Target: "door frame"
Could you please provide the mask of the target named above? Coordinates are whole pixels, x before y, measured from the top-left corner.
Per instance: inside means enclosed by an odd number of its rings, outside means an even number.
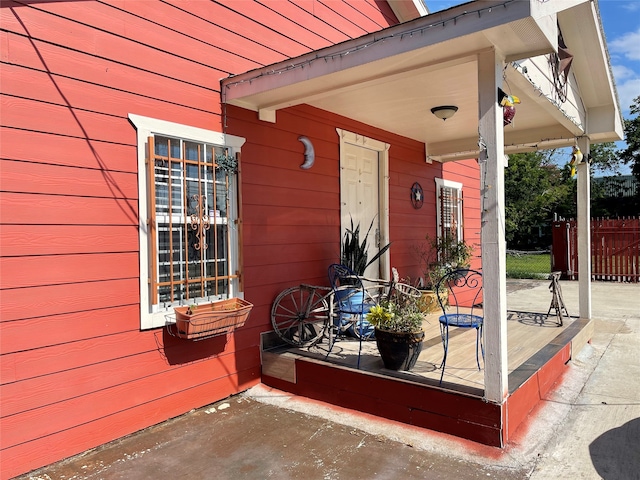
[[[389,154],[390,144],[339,128],[336,128],[340,141],[340,167],[342,167],[344,159],[345,147],[347,144],[369,149],[378,152],[378,213],[380,233],[380,245],[386,245],[389,241],[390,234],[389,221]],[[380,277],[384,279],[390,279],[390,253],[388,249],[379,259],[379,263]],[[340,214],[340,227],[341,237],[347,226],[343,224],[342,215],[342,193],[341,191]],[[340,168],[340,175],[342,171]]]

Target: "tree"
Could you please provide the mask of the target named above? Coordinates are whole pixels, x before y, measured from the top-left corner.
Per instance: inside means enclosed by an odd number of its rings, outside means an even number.
[[[551,162],[551,156],[543,151],[509,155],[509,165],[505,172],[505,199],[506,205],[505,232],[507,243],[510,248],[526,249],[537,248],[547,248],[550,243],[550,230],[549,226],[556,208],[561,204],[570,204],[569,198],[573,196],[573,184],[566,173]]]
[[[632,172],[638,181],[640,182],[640,117],[638,116],[640,113],[640,96],[637,96],[630,107],[630,114],[635,116],[635,118],[625,119],[624,123],[625,139],[627,146],[628,147],[620,152],[620,157],[624,163],[630,165]]]
[[[620,156],[620,152],[616,147],[615,143],[611,142],[605,142],[607,143],[594,144],[590,145],[590,162],[592,174],[598,172],[602,173],[611,172],[618,174],[624,162]]]

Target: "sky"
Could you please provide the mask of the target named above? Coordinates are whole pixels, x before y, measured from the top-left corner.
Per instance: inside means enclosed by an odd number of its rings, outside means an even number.
[[[624,118],[630,118],[630,107],[636,97],[640,97],[640,0],[598,0],[599,9],[604,30],[607,47],[609,51],[614,79],[618,95],[621,112]],[[440,11],[466,2],[466,0],[423,0],[430,12]],[[619,173],[626,174],[630,173],[630,168],[624,165]],[[626,147],[625,142],[617,142],[616,146],[620,149]],[[546,0],[562,2],[564,0]]]
[[[629,109],[634,99],[640,95],[640,0],[599,0],[599,5],[614,76],[622,112],[625,118],[629,118],[630,114]]]

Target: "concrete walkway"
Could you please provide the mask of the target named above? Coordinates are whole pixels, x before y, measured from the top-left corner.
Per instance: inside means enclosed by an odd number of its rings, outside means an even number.
[[[595,330],[591,345],[584,349],[573,362],[566,383],[546,400],[551,409],[566,410],[566,415],[562,423],[556,426],[554,435],[546,445],[540,459],[536,462],[531,476],[531,480],[564,479],[640,479],[640,285],[619,285],[607,283],[594,283],[592,308],[595,321]],[[569,307],[569,313],[577,312],[577,284],[562,285],[567,303],[574,303],[575,307]]]
[[[233,480],[240,479],[460,479],[577,479],[640,480],[640,285],[593,283],[593,316],[596,325],[593,340],[570,363],[562,382],[531,416],[531,421],[518,435],[519,440],[501,450],[311,401],[259,386],[240,395],[185,415],[94,450],[21,477],[25,479],[139,479],[164,478]],[[547,281],[508,281],[508,309],[520,311],[546,312],[550,299]],[[577,282],[561,282],[569,314],[578,315]]]

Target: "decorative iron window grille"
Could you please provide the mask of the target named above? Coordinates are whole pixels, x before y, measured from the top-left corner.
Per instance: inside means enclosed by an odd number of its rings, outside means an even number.
[[[230,229],[235,227],[232,215],[234,200],[230,194],[235,178],[234,171],[217,166],[216,158],[227,158],[227,153],[223,147],[157,135],[149,138],[148,178],[150,187],[149,191],[150,293],[151,303],[162,307],[228,298],[232,280],[238,276],[230,268],[231,249]]]

